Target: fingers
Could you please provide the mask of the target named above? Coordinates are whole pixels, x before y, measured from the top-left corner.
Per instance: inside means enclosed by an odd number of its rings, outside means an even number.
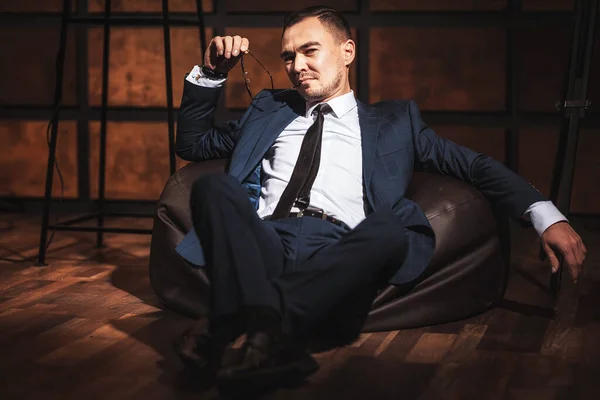
[[[248,39],[245,40],[246,48],[243,50],[241,49],[243,40],[241,36],[236,35],[234,36],[227,36],[223,37],[220,41],[223,46],[223,51],[218,55],[223,55],[226,59],[230,59],[232,57],[238,57],[241,52],[248,50]]]
[[[581,274],[584,262],[586,258],[587,250],[578,234],[576,237],[576,242],[573,248],[574,253],[575,253],[578,264],[576,267],[576,272],[574,272],[574,278],[576,281]]]
[[[241,45],[242,39],[240,36],[236,35],[237,36],[233,36],[232,45],[232,50],[231,55],[235,57],[239,56],[241,49]]]
[[[211,42],[211,44],[214,45],[216,56],[219,57],[223,55],[225,49],[224,42],[222,37],[216,36]]]
[[[542,242],[544,251],[548,254],[553,273],[558,270],[558,257],[562,257],[565,265],[568,269],[575,283],[581,274],[583,264],[585,260],[587,251],[583,243],[581,238],[569,224],[554,224],[547,229],[542,235]]]
[[[565,249],[565,253],[570,253],[573,262],[572,269],[577,272],[577,276],[585,260],[586,254],[585,256],[586,251],[580,236],[573,231],[570,239],[567,244],[567,249]]]
[[[218,64],[217,59],[222,60],[229,60],[233,57],[238,57],[249,50],[249,40],[238,35],[234,36],[217,36],[212,39],[209,46],[210,53],[207,49],[207,54],[212,58],[213,64]]]
[[[233,39],[231,36],[227,36],[223,38],[224,46],[224,54],[223,54],[226,59],[229,59],[231,56],[232,51]]]
[[[205,53],[204,60],[204,64],[213,69],[218,69],[225,72],[229,71],[237,62],[242,55],[248,51],[249,47],[249,40],[238,35],[233,36],[215,36],[211,41]]]
[[[568,267],[572,277],[572,278],[575,283],[578,279],[579,275],[580,264],[577,260],[575,253],[571,251],[567,251],[564,257],[564,262],[567,266]]]
[[[548,244],[544,243],[543,244],[543,248],[547,256],[552,268],[553,273],[557,272],[559,265],[559,261],[553,250],[552,250]]]
[[[587,253],[587,250],[583,242],[580,237],[578,237],[577,246],[578,253],[581,255],[581,259],[582,265],[585,261]]]
[[[580,237],[574,231],[573,234],[563,250],[563,254],[565,255],[565,262],[568,266],[574,282],[578,282],[577,281],[581,273],[582,267],[586,257],[586,250]]]
[[[204,59],[204,64],[210,68],[215,69],[218,63],[218,60],[223,52],[224,48],[222,38],[218,36],[212,39],[209,44],[205,52]]]

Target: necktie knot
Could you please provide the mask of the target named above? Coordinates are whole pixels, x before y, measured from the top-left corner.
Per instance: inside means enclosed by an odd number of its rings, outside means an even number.
[[[330,112],[331,111],[331,107],[326,103],[321,103],[323,104],[319,104],[313,111],[313,114],[317,113],[317,116],[321,114],[326,114]]]

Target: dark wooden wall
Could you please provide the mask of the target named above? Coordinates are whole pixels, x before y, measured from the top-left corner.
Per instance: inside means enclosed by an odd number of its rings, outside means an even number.
[[[439,134],[507,163],[547,195],[561,118],[553,106],[559,100],[569,53],[573,0],[333,0],[324,2],[346,12],[358,44],[358,57],[351,75],[357,96],[365,102],[399,98],[415,98],[423,111],[424,118]],[[54,94],[54,63],[57,50],[62,0],[0,1],[0,77],[0,197],[43,197],[47,156],[46,129]],[[110,49],[109,104],[120,112],[112,113],[108,124],[107,195],[110,199],[156,200],[169,174],[163,36],[161,25],[112,27]],[[65,195],[69,198],[93,199],[97,194],[99,123],[101,95],[102,27],[82,24],[71,28],[68,44],[62,116],[57,157],[65,179]],[[311,0],[291,1],[204,0],[207,39],[217,34],[241,34],[250,38],[252,51],[273,75],[277,87],[289,85],[278,56],[281,18],[286,10],[320,2]],[[600,107],[592,107],[580,137],[572,210],[579,213],[600,213],[600,161],[596,155],[600,148]],[[197,27],[177,26],[171,27],[174,101],[177,108],[181,97],[184,74],[201,61],[200,36]],[[224,94],[225,117],[235,117],[249,102],[238,66],[232,73]],[[161,0],[113,1],[113,12],[159,16]],[[253,93],[269,85],[268,77],[251,57],[246,58]],[[101,15],[105,3],[100,0],[73,0],[77,15]],[[595,104],[600,96],[600,76],[593,71],[600,66],[600,39],[596,44],[589,98]],[[195,18],[195,0],[170,0],[170,10],[177,16]],[[54,194],[59,194],[59,183],[55,179]]]

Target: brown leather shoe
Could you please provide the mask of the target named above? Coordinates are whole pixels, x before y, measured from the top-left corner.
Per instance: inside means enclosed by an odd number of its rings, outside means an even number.
[[[257,332],[247,339],[244,357],[240,364],[221,370],[217,376],[217,386],[223,394],[236,396],[242,394],[246,396],[257,394],[273,389],[296,386],[304,382],[306,378],[318,370],[319,366],[315,359],[307,352],[295,344],[279,335],[268,335],[262,332]]]
[[[189,329],[185,331],[174,345],[174,349],[179,356],[185,367],[196,373],[214,377],[220,367],[225,347],[224,345],[217,346],[209,331],[209,326],[207,320],[201,320]]]

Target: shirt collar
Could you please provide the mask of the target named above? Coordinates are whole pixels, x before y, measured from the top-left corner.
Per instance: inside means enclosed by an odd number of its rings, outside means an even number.
[[[332,115],[339,119],[358,105],[352,89],[350,92],[340,96],[338,96],[326,102],[332,109]],[[318,103],[308,109],[305,116],[308,118],[310,117],[313,111],[318,105],[323,103]]]

